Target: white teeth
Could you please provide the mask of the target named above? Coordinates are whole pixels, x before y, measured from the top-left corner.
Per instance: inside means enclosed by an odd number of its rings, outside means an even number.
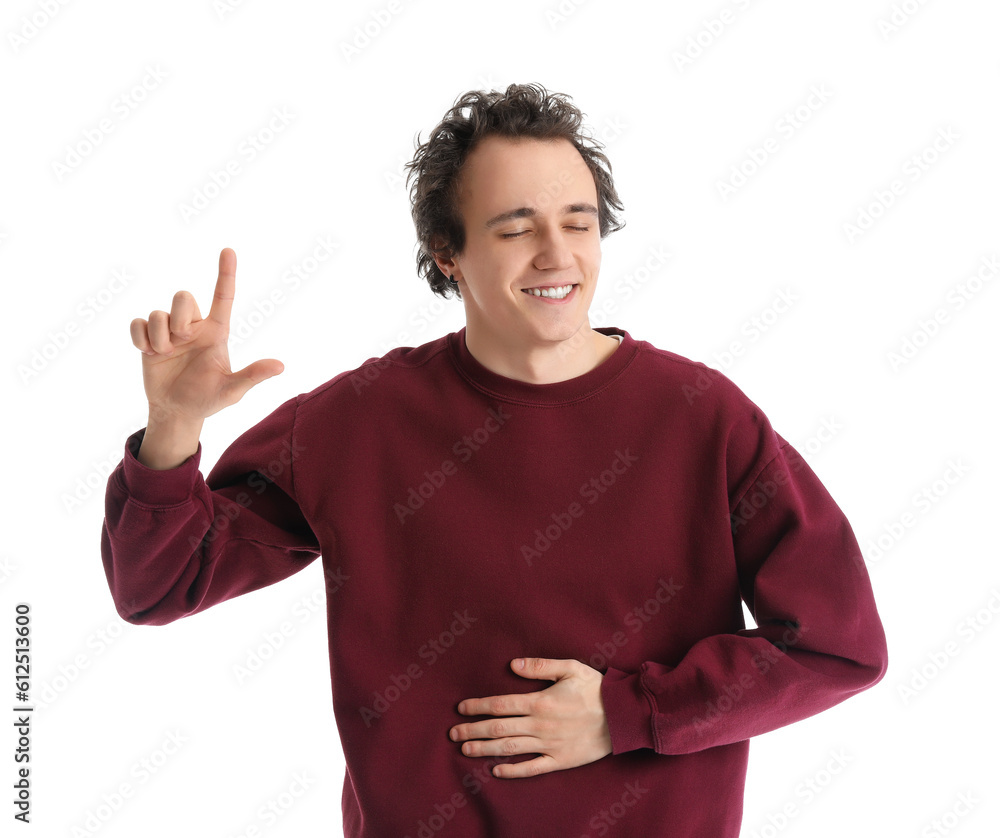
[[[542,296],[560,299],[566,297],[571,291],[574,285],[570,284],[559,288],[549,289],[522,289],[526,292],[535,296]]]

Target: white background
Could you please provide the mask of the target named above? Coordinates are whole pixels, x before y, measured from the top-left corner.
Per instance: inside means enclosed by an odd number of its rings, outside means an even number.
[[[128,836],[242,836],[254,825],[267,837],[339,834],[343,760],[332,712],[319,562],[287,581],[165,627],[133,627],[117,618],[99,555],[106,473],[120,461],[126,436],[146,424],[146,402],[129,324],[189,289],[207,314],[223,246],[239,256],[233,330],[329,235],[340,248],[231,351],[234,369],[273,356],[286,370],[205,423],[201,472],[206,475],[229,442],[284,401],[399,345],[421,345],[465,324],[461,301],[436,298],[415,272],[413,231],[401,165],[463,91],[532,81],[572,96],[610,156],[628,227],[608,238],[591,319],[722,370],[763,408],[780,434],[799,448],[849,517],[864,551],[891,652],[883,683],[818,716],[752,740],[743,836],[991,836],[998,820],[995,691],[1000,635],[1000,573],[996,568],[996,330],[1000,283],[983,260],[998,257],[998,5],[990,2],[696,2],[464,3],[429,0],[371,3],[69,2],[46,14],[42,2],[16,0],[0,13],[2,99],[0,233],[7,440],[0,626],[10,672],[15,602],[31,603],[33,634],[32,824],[16,834]],[[236,670],[287,619],[297,629],[253,676],[239,681]],[[233,159],[242,170],[198,215],[185,220],[181,211]],[[265,127],[275,108],[295,115],[252,162],[238,148]],[[297,773],[314,781],[273,824],[259,811],[289,789]],[[719,188],[771,138],[778,149],[725,196]],[[380,10],[390,21],[348,60],[345,47]],[[7,802],[14,775],[12,726],[6,721],[1,775]],[[104,120],[114,129],[75,164],[69,152]],[[97,817],[124,782],[132,792],[106,821]],[[672,256],[652,272],[636,274],[656,247]],[[859,235],[846,230],[867,206],[875,218]],[[877,198],[895,179],[906,188],[887,206]],[[123,111],[121,98],[146,81],[142,101]],[[779,314],[771,305],[783,291],[795,300]],[[835,775],[822,773],[838,753],[847,764]],[[130,278],[119,292],[108,291],[116,271]],[[13,706],[11,678],[4,677],[3,706]],[[645,280],[628,295],[621,284],[628,276]],[[938,308],[948,318],[927,336]],[[768,327],[754,339],[753,317]]]

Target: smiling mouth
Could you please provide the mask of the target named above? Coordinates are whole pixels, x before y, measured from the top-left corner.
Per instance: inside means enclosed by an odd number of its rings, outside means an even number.
[[[528,289],[520,289],[524,292],[532,296],[559,299],[566,298],[578,284],[567,284],[560,286],[545,286]]]

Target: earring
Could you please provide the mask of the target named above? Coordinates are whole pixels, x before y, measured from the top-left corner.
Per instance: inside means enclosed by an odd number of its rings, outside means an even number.
[[[457,283],[453,275],[449,275],[449,282],[452,284],[457,286]]]

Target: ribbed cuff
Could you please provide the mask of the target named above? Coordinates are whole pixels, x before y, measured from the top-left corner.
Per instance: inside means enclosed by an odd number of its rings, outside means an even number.
[[[601,694],[612,742],[613,753],[617,754],[643,748],[655,749],[652,725],[654,709],[651,700],[642,689],[640,673],[628,673],[609,666],[602,681]]]
[[[196,481],[200,477],[199,467],[202,448],[199,440],[197,451],[173,469],[153,469],[142,464],[136,457],[146,430],[145,427],[126,438],[121,476],[130,499],[148,506],[169,506],[182,503],[191,498]]]

